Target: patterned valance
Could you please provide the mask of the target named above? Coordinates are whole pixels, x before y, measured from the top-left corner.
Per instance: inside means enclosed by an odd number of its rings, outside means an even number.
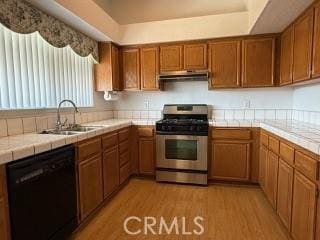
[[[97,42],[83,34],[73,29],[64,23],[51,16],[48,15],[33,6],[29,3],[22,0],[0,0],[0,23],[15,32],[24,34],[31,33],[38,31],[44,39],[54,46],[60,48],[69,45],[79,55],[84,57],[91,54],[98,62],[98,46]]]

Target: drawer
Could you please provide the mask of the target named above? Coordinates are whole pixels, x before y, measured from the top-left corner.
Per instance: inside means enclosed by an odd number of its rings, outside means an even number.
[[[118,143],[118,133],[112,133],[114,134],[110,134],[102,138],[102,142],[103,150],[108,150],[113,147],[117,145]]]
[[[240,140],[250,140],[251,138],[251,130],[247,129],[243,129],[227,128],[219,128],[217,129],[213,129],[212,132],[212,138],[215,139],[230,139],[235,140],[233,139]]]
[[[296,169],[312,180],[318,180],[318,161],[298,151],[296,151],[295,154],[295,165]]]
[[[279,147],[280,143],[279,140],[271,136],[270,135],[268,140],[269,148],[272,152],[273,152],[277,154],[279,154]]]
[[[78,161],[80,162],[90,158],[99,154],[101,154],[101,138],[94,138],[96,139],[89,140],[78,145]]]
[[[265,132],[261,132],[260,139],[260,144],[266,146],[268,148],[269,143],[268,142],[268,136]]]
[[[121,154],[129,150],[129,145],[130,141],[128,140],[119,144],[119,153]]]
[[[122,142],[128,140],[130,136],[130,128],[126,128],[124,129],[119,131],[119,142]]]
[[[130,151],[126,151],[120,155],[120,159],[119,160],[120,166],[122,166],[128,162],[129,162],[130,158]]]
[[[280,142],[280,155],[281,159],[282,159],[287,162],[291,164],[295,163],[294,162],[294,148],[282,142]]]
[[[138,128],[138,136],[141,137],[153,137],[154,131],[154,129],[149,127],[150,128],[145,127],[142,127]]]
[[[124,165],[124,166],[120,168],[120,184],[122,183],[130,177],[131,173],[131,166],[129,161],[128,163]]]

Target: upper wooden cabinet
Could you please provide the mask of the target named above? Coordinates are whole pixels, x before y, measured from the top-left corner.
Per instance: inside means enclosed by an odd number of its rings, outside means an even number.
[[[284,85],[291,84],[293,79],[293,54],[294,34],[294,30],[293,26],[290,26],[281,36],[281,48],[280,69],[280,85]]]
[[[167,46],[160,46],[160,72],[177,71],[179,71],[183,69],[183,46],[181,45],[171,45]]]
[[[119,65],[119,51],[117,47],[111,43],[99,43],[99,56],[100,62],[94,66],[95,78],[96,87],[96,91],[111,91],[115,90],[117,91],[121,90],[120,78]]]
[[[122,49],[122,73],[123,89],[126,90],[140,90],[140,52],[138,48],[126,48]]]
[[[312,73],[312,77],[319,77],[320,75],[320,2],[318,2],[318,3],[315,7],[315,12],[314,31],[313,50],[313,58]]]
[[[151,47],[147,48],[141,48],[140,52],[141,54],[141,89],[144,90],[158,90],[159,88],[158,76],[159,74],[159,51],[158,47]]]
[[[275,46],[275,39],[271,37],[262,38],[250,39],[243,40],[242,49],[242,87],[260,87],[273,86],[274,84]]]
[[[226,41],[222,42],[215,42],[209,44],[209,71],[210,75],[209,82],[209,89],[220,88],[235,88],[241,86],[241,76],[240,69],[241,62],[240,58],[241,42],[239,41]]]
[[[314,16],[313,8],[305,13],[302,17],[297,20],[294,25],[294,53],[293,76],[293,82],[297,82],[310,79],[311,77],[312,46],[313,38],[313,14]]]
[[[207,44],[205,43],[200,43],[198,44],[188,44],[184,45],[184,69],[187,70],[192,70],[207,69]]]

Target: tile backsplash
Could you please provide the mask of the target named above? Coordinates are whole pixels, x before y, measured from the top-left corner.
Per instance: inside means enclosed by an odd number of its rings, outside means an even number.
[[[37,116],[31,116],[16,118],[0,119],[0,137],[12,136],[25,133],[40,132],[47,129],[51,129],[55,128],[57,120],[57,114],[52,114]],[[96,111],[98,112],[76,113],[76,123],[81,124],[97,121],[109,119],[113,119],[113,111]],[[67,118],[69,123],[73,123],[73,114],[67,113],[61,113],[61,119],[63,123]]]

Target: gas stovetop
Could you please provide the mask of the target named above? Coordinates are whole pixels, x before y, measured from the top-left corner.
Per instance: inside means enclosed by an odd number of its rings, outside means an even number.
[[[178,135],[197,135],[204,136],[208,135],[208,112],[207,105],[165,105],[163,112],[163,119],[157,122],[156,123],[156,128],[157,134]]]

